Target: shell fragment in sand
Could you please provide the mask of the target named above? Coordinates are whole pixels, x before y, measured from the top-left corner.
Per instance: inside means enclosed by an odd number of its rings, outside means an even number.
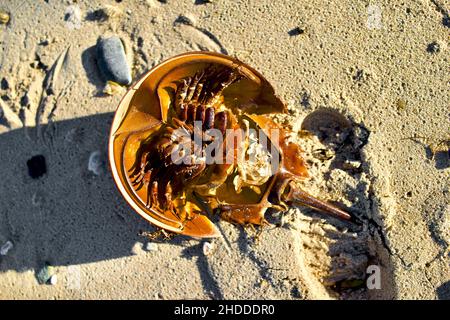
[[[7,241],[6,243],[1,246],[0,251],[0,255],[5,256],[7,255],[9,251],[13,248],[13,243],[11,241]]]

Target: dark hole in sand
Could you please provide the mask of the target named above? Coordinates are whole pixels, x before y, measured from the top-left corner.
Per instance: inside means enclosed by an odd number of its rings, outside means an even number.
[[[211,2],[211,0],[195,0],[194,3],[196,5],[203,5]]]
[[[30,158],[27,162],[28,172],[31,178],[36,179],[40,178],[41,177],[45,174],[47,170],[45,157],[42,155],[37,155]]]
[[[9,85],[8,81],[4,78],[2,78],[0,87],[1,87],[2,90],[6,90],[9,89]]]
[[[302,34],[306,31],[305,30],[299,27],[295,27],[297,28],[292,29],[289,31],[288,32],[289,36],[297,36]]]

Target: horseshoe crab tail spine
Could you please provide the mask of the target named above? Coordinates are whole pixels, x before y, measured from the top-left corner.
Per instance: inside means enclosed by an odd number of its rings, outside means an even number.
[[[312,196],[301,189],[296,185],[291,185],[290,191],[285,197],[284,201],[289,202],[296,203],[300,205],[306,206],[332,216],[345,220],[353,220],[351,215],[335,206],[330,203],[321,200]]]

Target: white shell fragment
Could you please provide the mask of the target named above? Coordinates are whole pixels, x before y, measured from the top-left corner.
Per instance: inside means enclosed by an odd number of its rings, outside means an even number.
[[[104,163],[103,162],[100,151],[99,152],[98,150],[91,153],[88,162],[88,170],[92,172],[96,175],[100,175],[102,172]]]
[[[136,242],[131,249],[132,254],[134,255],[138,255],[143,254],[143,243],[141,242]]]
[[[202,249],[204,255],[206,256],[211,255],[214,250],[214,244],[210,242],[204,242]]]
[[[265,183],[273,175],[272,168],[272,155],[262,143],[260,143],[257,133],[252,130],[248,130],[248,121],[245,127],[247,127],[245,152],[242,152],[238,161],[238,174],[233,181],[236,192],[240,193],[243,187],[249,187],[258,193],[260,193],[259,186]]]
[[[0,255],[5,256],[7,255],[9,251],[13,248],[13,243],[11,241],[7,241],[5,244],[4,243],[0,249]]]
[[[344,169],[359,169],[361,166],[361,162],[359,161],[346,160],[343,164]]]
[[[51,285],[56,285],[57,283],[57,275],[52,275],[49,280],[48,283]]]
[[[103,90],[103,93],[107,95],[115,95],[122,94],[126,91],[124,87],[123,87],[119,84],[113,81],[108,80]]]
[[[158,247],[157,243],[152,242],[148,242],[145,247],[145,250],[151,252],[153,252],[158,251]]]

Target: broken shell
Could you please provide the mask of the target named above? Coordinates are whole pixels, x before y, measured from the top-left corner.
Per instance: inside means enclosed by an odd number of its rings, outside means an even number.
[[[0,11],[0,23],[3,24],[7,24],[9,22],[10,18],[10,17],[9,13],[8,13],[4,11]]]
[[[313,157],[319,160],[324,161],[334,158],[335,154],[332,150],[326,149],[317,149],[312,152]]]
[[[124,91],[124,87],[123,87],[119,84],[113,81],[108,80],[103,91],[104,94],[111,95],[122,94]]]
[[[4,243],[0,249],[0,255],[5,256],[7,255],[9,251],[13,248],[13,243],[11,241],[7,241],[5,244]]]
[[[49,281],[54,274],[54,267],[47,263],[37,272],[36,277],[37,279],[39,284],[48,284],[49,282]]]
[[[48,283],[51,285],[56,285],[57,283],[57,275],[52,275],[49,280]]]
[[[214,244],[211,242],[204,242],[202,249],[203,254],[206,256],[211,255],[214,249]]]
[[[100,151],[97,150],[97,151],[92,152],[89,157],[88,164],[88,170],[92,172],[96,175],[100,175],[102,172],[104,163],[103,162]]]
[[[158,251],[159,247],[158,249],[158,244],[153,242],[148,242],[145,247],[146,252],[147,251],[154,252]]]
[[[360,168],[361,167],[361,163],[360,161],[352,160],[346,160],[343,164],[343,168],[349,170],[355,170]]]

